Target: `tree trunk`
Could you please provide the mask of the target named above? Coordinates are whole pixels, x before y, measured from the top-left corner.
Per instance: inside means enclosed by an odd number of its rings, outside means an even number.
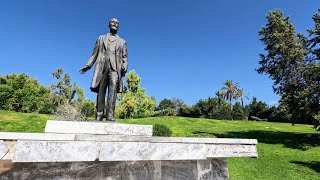
[[[229,101],[230,103],[230,110],[231,116],[232,114],[233,108],[232,102],[232,98],[231,96]],[[233,120],[233,116],[232,116],[232,120]]]

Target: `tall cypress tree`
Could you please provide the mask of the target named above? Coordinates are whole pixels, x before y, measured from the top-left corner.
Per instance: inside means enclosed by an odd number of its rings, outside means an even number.
[[[305,69],[307,60],[306,58],[308,53],[307,38],[301,34],[296,34],[295,29],[291,22],[289,17],[284,17],[282,12],[279,10],[273,10],[268,13],[267,17],[267,24],[259,31],[260,39],[265,45],[266,54],[260,54],[261,61],[259,61],[260,67],[256,70],[260,74],[268,74],[271,79],[274,80],[273,91],[281,96],[281,103],[288,105],[290,113],[292,114],[292,122],[303,121],[308,114],[305,107],[306,103],[302,101],[305,94],[301,94],[306,88],[305,80],[303,78],[303,69]]]

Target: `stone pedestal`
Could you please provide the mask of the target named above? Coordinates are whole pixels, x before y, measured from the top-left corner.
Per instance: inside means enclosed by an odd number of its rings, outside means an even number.
[[[0,132],[0,179],[112,179],[161,179],[165,180],[172,179],[228,179],[227,157],[257,157],[257,152],[256,148],[257,140],[253,139],[200,138],[170,137],[152,137],[152,126],[148,125],[132,125],[116,123],[82,122],[64,121],[48,121],[46,128],[45,133],[18,133]]]

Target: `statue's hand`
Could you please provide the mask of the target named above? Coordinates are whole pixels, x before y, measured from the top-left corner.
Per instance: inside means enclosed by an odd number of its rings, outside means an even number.
[[[86,65],[79,71],[82,75],[83,74],[89,69],[91,68],[87,65]]]
[[[125,75],[127,70],[125,69],[127,68],[122,67],[121,70],[121,74],[123,78],[124,76]]]

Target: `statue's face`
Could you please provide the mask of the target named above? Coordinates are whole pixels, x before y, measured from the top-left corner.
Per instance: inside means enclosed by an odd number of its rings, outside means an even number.
[[[119,21],[116,19],[114,18],[110,20],[109,23],[109,28],[113,30],[118,30],[119,26]]]

